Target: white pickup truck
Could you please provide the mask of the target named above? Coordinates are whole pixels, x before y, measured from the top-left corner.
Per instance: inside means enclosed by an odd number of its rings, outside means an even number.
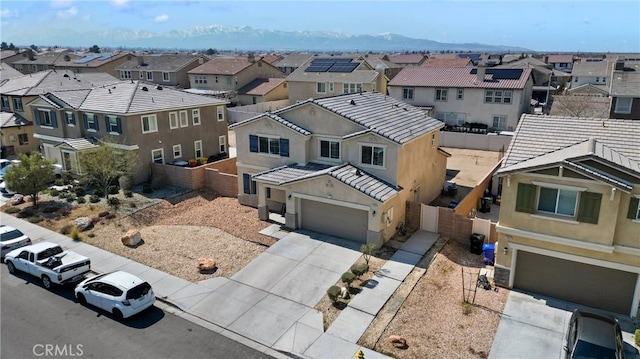
[[[44,287],[49,289],[55,284],[59,285],[76,282],[83,280],[86,273],[90,271],[90,259],[86,257],[70,251],[65,251],[57,244],[49,242],[41,242],[35,244],[19,248],[6,254],[4,260],[7,265],[9,272],[13,274],[17,271],[21,271],[32,275],[41,279]]]

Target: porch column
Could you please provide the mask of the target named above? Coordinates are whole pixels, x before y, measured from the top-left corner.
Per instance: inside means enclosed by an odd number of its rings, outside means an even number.
[[[293,197],[291,193],[287,191],[285,194],[286,200],[285,227],[291,229],[297,229],[298,219],[297,206],[298,208],[298,198]]]
[[[269,220],[269,211],[268,207],[266,203],[266,187],[263,183],[257,182],[258,209],[258,213],[260,221],[261,220]]]

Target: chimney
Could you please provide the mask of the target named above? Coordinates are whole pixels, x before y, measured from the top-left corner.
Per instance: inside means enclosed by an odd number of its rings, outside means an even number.
[[[477,81],[480,82],[484,82],[485,77],[485,73],[486,67],[482,64],[478,64],[477,69]]]
[[[623,71],[624,69],[624,58],[622,58],[618,57],[615,64],[615,71]]]

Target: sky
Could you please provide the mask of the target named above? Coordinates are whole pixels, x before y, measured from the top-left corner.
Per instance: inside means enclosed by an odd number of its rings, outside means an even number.
[[[198,26],[220,25],[236,27],[249,26],[255,29],[290,31],[323,31],[340,32],[348,35],[393,33],[409,37],[445,42],[519,46],[538,51],[603,52],[640,52],[640,0],[565,1],[561,0],[521,1],[516,0],[504,1],[453,0],[447,1],[379,1],[375,0],[339,1],[270,1],[112,0],[25,0],[13,1],[1,0],[0,5],[0,40],[10,42],[11,34],[26,29],[45,32],[65,28],[95,30],[109,30],[122,29],[161,32],[184,30]]]

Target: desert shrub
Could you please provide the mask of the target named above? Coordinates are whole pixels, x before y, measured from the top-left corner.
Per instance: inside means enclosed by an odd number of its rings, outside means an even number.
[[[129,198],[133,197],[133,192],[130,190],[124,190],[124,193],[125,197]]]
[[[95,237],[95,234],[94,233],[90,233],[89,232],[88,237],[91,238]]]
[[[371,244],[363,244],[362,246],[361,244],[360,250],[362,253],[365,261],[367,265],[368,265],[370,258],[375,248],[375,246]]]
[[[21,218],[26,218],[34,216],[35,213],[34,212],[30,207],[28,207],[21,210],[17,213],[16,217]]]
[[[67,197],[66,200],[66,201],[70,203],[74,201],[76,198],[75,196],[71,195]]]
[[[99,213],[98,216],[101,217],[105,217],[111,212],[107,211],[103,211]]]
[[[119,187],[115,185],[112,185],[108,187],[108,193],[111,194],[118,194],[119,190]]]
[[[349,288],[352,282],[356,279],[356,275],[354,273],[350,272],[344,272],[341,277],[341,281],[346,284],[347,287]]]
[[[116,197],[109,197],[107,201],[108,205],[114,208],[118,208],[120,204],[120,200]]]
[[[104,197],[105,195],[105,193],[103,189],[99,188],[98,188],[94,190],[94,195],[98,196],[99,197]]]
[[[59,210],[60,207],[56,205],[50,205],[42,209],[42,212],[45,213],[53,213]]]
[[[80,234],[78,228],[75,226],[73,226],[72,230],[71,228],[70,237],[74,240],[80,240]]]
[[[59,198],[61,199],[65,199],[69,197],[71,194],[65,191],[61,191],[59,194]]]
[[[65,185],[65,183],[63,179],[59,178],[54,181],[56,182],[54,182],[56,186],[61,186]]]
[[[40,216],[32,216],[27,219],[27,220],[32,223],[38,223],[42,221],[44,219]]]
[[[74,225],[72,224],[66,224],[60,229],[60,233],[66,235],[70,234],[72,229],[73,229]]]
[[[640,329],[637,329],[636,328],[634,336],[635,335],[634,341],[635,339],[635,345],[640,347]]]
[[[89,201],[92,203],[96,203],[100,201],[99,195],[95,195],[95,194],[90,196]]]
[[[142,189],[143,193],[151,193],[153,190],[151,183],[145,182],[144,184],[143,182]]]
[[[75,187],[74,190],[75,195],[78,197],[84,196],[86,193],[83,187]]]
[[[367,272],[369,268],[368,264],[364,263],[357,263],[352,266],[351,266],[350,270],[356,277],[360,277],[361,276]]]
[[[76,199],[78,203],[86,203],[86,198],[83,196],[81,196]]]
[[[71,214],[70,209],[62,207],[64,208],[60,208],[57,212],[60,216],[65,217],[69,216]]]
[[[103,218],[109,219],[112,219],[116,217],[116,214],[114,213],[109,213],[108,215]]]
[[[338,300],[339,296],[341,292],[341,288],[337,286],[333,285],[335,286],[331,286],[327,291],[327,294],[332,303],[336,303]]]
[[[59,196],[60,192],[60,191],[53,189],[55,190],[51,190],[50,193],[51,196],[55,197]]]
[[[137,207],[136,203],[132,201],[132,202],[129,203],[129,207],[131,208],[135,208]]]
[[[20,209],[16,207],[9,207],[3,212],[10,214],[12,214],[20,212]]]

